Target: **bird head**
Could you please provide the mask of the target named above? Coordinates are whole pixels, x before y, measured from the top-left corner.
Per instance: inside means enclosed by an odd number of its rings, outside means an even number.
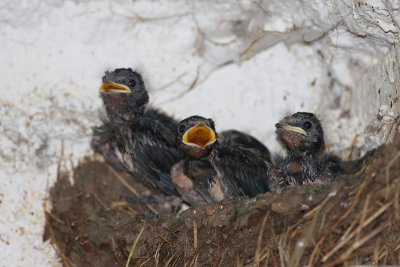
[[[320,122],[316,116],[312,113],[298,112],[282,119],[279,123],[275,124],[276,132],[281,143],[290,151],[295,151],[309,153],[318,153],[324,150],[325,146],[324,139],[324,133]]]
[[[140,74],[134,71],[130,68],[120,68],[110,72],[108,70],[102,78],[102,84],[99,89],[99,92],[102,98],[107,111],[107,114],[112,117],[117,116],[127,119],[143,111],[149,99],[144,83]]]
[[[208,156],[211,151],[217,142],[217,135],[215,131],[215,126],[213,121],[200,116],[191,116],[179,122],[177,129],[177,139],[180,149],[184,152],[186,156],[197,159]]]

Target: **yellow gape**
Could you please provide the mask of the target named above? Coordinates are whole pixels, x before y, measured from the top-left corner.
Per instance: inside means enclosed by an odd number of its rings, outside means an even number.
[[[99,89],[99,91],[100,93],[108,91],[122,93],[132,93],[131,89],[127,86],[123,84],[114,83],[110,82],[112,83],[104,83]]]
[[[287,130],[301,134],[305,136],[307,136],[307,134],[302,128],[289,125],[285,125],[285,124],[280,127],[286,130]]]
[[[203,149],[207,146],[215,142],[216,140],[216,136],[214,131],[210,128],[204,125],[198,125],[196,126],[191,128],[186,131],[182,139],[182,142],[187,145],[199,147]]]

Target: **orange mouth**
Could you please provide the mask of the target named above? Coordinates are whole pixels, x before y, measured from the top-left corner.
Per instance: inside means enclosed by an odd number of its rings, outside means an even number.
[[[204,125],[198,125],[193,127],[186,131],[182,139],[182,142],[187,145],[199,147],[203,149],[207,146],[216,142],[216,136],[214,131],[210,128]]]

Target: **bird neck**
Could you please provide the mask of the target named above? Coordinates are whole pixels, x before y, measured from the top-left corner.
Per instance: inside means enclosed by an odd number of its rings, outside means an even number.
[[[124,94],[103,94],[102,97],[103,101],[107,114],[110,119],[132,120],[140,116],[144,111],[146,107],[146,103],[137,103],[133,97],[129,97]]]
[[[316,154],[311,151],[307,150],[301,150],[293,149],[288,151],[288,155],[298,157],[312,157]]]

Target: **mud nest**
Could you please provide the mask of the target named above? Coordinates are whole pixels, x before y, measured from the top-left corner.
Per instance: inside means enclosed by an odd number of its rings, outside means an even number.
[[[59,170],[58,180],[50,192],[52,207],[46,214],[47,220],[44,239],[50,239],[65,266],[314,266],[319,265],[334,266],[350,264],[370,264],[377,265],[400,264],[400,134],[393,143],[379,148],[364,162],[358,171],[328,185],[317,184],[287,188],[281,192],[263,194],[253,199],[243,198],[191,208],[179,214],[170,214],[168,206],[131,205],[120,199],[123,194],[132,194],[132,188],[143,194],[152,194],[146,188],[134,183],[128,175],[114,172],[106,163],[87,158],[70,173]],[[128,186],[120,181],[127,181],[132,187]],[[150,215],[156,210],[160,215]],[[70,175],[75,182],[70,182]]]

